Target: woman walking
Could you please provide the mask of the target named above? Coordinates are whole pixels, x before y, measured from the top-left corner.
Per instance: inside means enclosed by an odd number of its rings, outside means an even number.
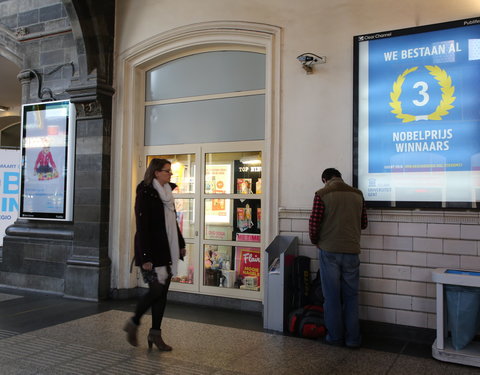
[[[124,329],[127,333],[127,341],[134,346],[138,346],[137,333],[141,318],[150,307],[152,314],[152,325],[147,338],[149,349],[155,344],[160,351],[169,351],[173,349],[163,341],[161,333],[161,324],[166,304],[168,290],[172,276],[177,274],[177,262],[185,256],[185,242],[177,224],[174,202],[173,191],[177,185],[170,182],[172,174],[170,161],[163,159],[152,159],[145,173],[143,181],[137,186],[135,205],[136,224],[135,245],[135,265],[139,266],[144,280],[149,286],[148,292],[138,300],[134,316],[126,322]]]

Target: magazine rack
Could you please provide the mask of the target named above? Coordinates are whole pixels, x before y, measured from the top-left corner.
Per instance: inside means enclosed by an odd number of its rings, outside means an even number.
[[[467,287],[480,287],[480,273],[476,271],[453,270],[442,268],[438,268],[432,271],[432,278],[436,285],[436,324],[437,332],[436,339],[432,346],[432,356],[437,359],[442,361],[480,367],[480,344],[477,342],[472,342],[464,348],[459,350],[455,350],[448,335],[447,308],[445,301],[445,285],[455,285]]]
[[[264,328],[270,330],[284,332],[286,323],[290,310],[292,295],[292,291],[290,285],[293,259],[298,253],[298,238],[294,236],[282,236],[280,235],[275,237],[271,244],[266,248],[267,258],[265,274],[265,284],[264,313]]]

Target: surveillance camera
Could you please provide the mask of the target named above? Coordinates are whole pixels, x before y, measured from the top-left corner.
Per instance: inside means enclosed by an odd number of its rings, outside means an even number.
[[[318,63],[322,64],[326,62],[326,57],[324,56],[321,57],[316,55],[312,53],[304,53],[298,56],[297,55],[297,60],[302,64],[302,68],[306,71],[307,74],[312,74],[313,72],[313,65]]]
[[[310,54],[303,54],[297,57],[298,61],[302,62],[303,63],[310,63],[318,61],[317,58]]]
[[[322,64],[326,62],[326,57],[324,56],[319,56],[315,54],[311,53],[303,53],[296,58],[300,62],[304,65],[312,65],[318,63]]]

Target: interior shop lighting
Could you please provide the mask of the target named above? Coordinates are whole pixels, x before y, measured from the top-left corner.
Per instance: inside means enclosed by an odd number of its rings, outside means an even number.
[[[240,159],[240,162],[244,164],[250,164],[254,165],[257,164],[261,164],[261,160],[259,156],[260,155],[255,155],[246,157]]]
[[[9,110],[9,107],[3,106],[0,105],[0,112],[4,112]]]

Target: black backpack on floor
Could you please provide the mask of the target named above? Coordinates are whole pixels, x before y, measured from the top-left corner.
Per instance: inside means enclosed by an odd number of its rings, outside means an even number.
[[[310,304],[321,306],[323,306],[324,300],[320,275],[320,271],[318,269],[315,279],[311,282],[310,289],[309,297],[310,301]]]
[[[292,310],[300,308],[310,303],[309,294],[310,296],[310,258],[305,256],[296,256],[293,263],[292,278],[292,283],[291,281],[292,289]]]

